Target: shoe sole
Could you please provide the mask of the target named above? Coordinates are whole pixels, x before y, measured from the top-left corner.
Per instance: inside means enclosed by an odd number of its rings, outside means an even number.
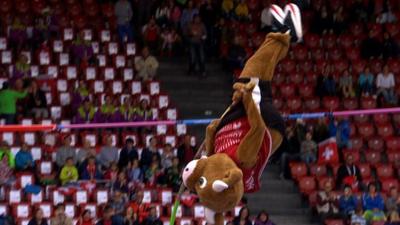
[[[291,28],[292,26],[293,28],[297,38],[297,41],[301,41],[303,36],[302,27],[301,17],[301,13],[297,5],[290,3],[291,4],[287,4],[285,7],[284,13],[288,16],[292,24]]]

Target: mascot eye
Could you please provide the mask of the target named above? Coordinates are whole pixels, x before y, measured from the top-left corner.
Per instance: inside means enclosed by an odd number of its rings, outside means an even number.
[[[207,183],[207,179],[204,177],[200,177],[198,182],[200,187],[201,189],[202,187],[202,189],[206,187]]]

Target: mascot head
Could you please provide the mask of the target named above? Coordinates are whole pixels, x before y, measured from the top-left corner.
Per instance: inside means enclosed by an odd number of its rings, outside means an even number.
[[[242,197],[243,193],[243,176],[242,172],[231,158],[225,154],[215,154],[209,157],[203,157],[200,159],[191,161],[185,168],[182,175],[184,184],[188,189],[197,193],[203,205],[217,213],[225,212],[234,208],[238,204]]]

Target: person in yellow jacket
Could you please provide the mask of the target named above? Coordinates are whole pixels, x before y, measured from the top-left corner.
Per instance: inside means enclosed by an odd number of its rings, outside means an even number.
[[[72,157],[68,157],[65,165],[62,169],[59,177],[62,185],[64,185],[70,182],[74,182],[78,180],[78,171],[75,165]]]
[[[229,16],[231,13],[234,7],[234,3],[233,0],[223,0],[222,3],[222,11],[224,15]]]
[[[247,20],[249,15],[249,12],[248,7],[245,0],[240,0],[239,4],[237,5],[235,9],[235,13],[236,17],[240,20]]]

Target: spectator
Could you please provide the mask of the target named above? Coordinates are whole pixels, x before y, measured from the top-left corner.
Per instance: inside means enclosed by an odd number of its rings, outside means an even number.
[[[153,114],[148,101],[147,99],[142,99],[140,102],[140,106],[135,109],[135,113],[134,120],[137,121],[143,121],[152,120],[153,118]]]
[[[19,150],[15,157],[15,166],[16,170],[33,170],[34,162],[32,155],[26,143],[22,144],[20,151]]]
[[[351,225],[367,225],[367,222],[363,215],[364,211],[363,213],[363,209],[362,207],[358,207],[356,210],[355,214],[352,215],[351,220]]]
[[[396,22],[398,18],[396,16],[392,11],[392,8],[390,3],[386,3],[386,9],[384,10],[382,10],[381,14],[377,16],[376,22],[382,24],[388,23],[392,23]]]
[[[167,169],[171,167],[172,165],[172,161],[174,157],[173,149],[172,148],[171,144],[168,143],[164,145],[163,153],[161,155],[161,164],[163,169]]]
[[[105,102],[104,103],[100,108],[99,117],[100,117],[102,122],[113,122],[114,116],[116,111],[116,107],[114,105],[113,98],[109,95],[108,94],[105,98]]]
[[[156,51],[158,50],[158,46],[160,35],[160,29],[156,22],[155,18],[153,16],[146,25],[142,28],[143,38],[145,43],[151,51]]]
[[[345,70],[343,75],[340,77],[339,84],[339,88],[341,91],[344,98],[348,98],[356,96],[355,95],[353,87],[353,79],[351,75],[350,75],[348,70]]]
[[[361,73],[359,77],[358,82],[359,90],[361,94],[361,96],[368,96],[372,94],[374,89],[374,76],[371,72],[369,66],[365,67],[364,72]]]
[[[113,184],[113,186],[112,186],[114,190],[118,190],[123,193],[126,194],[129,192],[129,186],[125,170],[119,172],[116,180]]]
[[[150,54],[149,49],[146,45],[145,47],[143,47],[141,56],[137,56],[135,59],[135,67],[138,72],[138,77],[144,81],[152,80],[157,74],[157,69],[158,71],[159,64],[157,60],[154,56]]]
[[[120,169],[121,169],[125,168],[128,164],[130,162],[135,159],[138,159],[138,153],[134,145],[134,141],[132,138],[128,138],[125,142],[125,146],[121,149],[118,165]]]
[[[362,58],[366,59],[370,59],[372,57],[378,57],[380,56],[382,52],[382,45],[380,41],[375,37],[373,32],[372,29],[369,33],[369,34],[368,38],[364,39],[361,44],[361,54]]]
[[[83,180],[95,180],[102,179],[103,176],[102,175],[97,164],[96,163],[96,159],[94,156],[90,156],[87,160],[87,162],[83,169],[82,170],[80,178]]]
[[[362,196],[362,200],[363,208],[365,209],[364,216],[365,219],[370,222],[373,221],[380,221],[385,220],[385,215],[383,211],[384,209],[384,201],[380,193],[378,192],[377,192],[375,184],[371,183],[368,186],[368,192],[364,193]]]
[[[269,6],[268,2],[264,2],[264,7],[261,13],[261,30],[263,31],[267,31],[267,32],[271,30],[272,22],[272,15],[270,9],[270,4]]]
[[[75,182],[77,181],[79,176],[78,171],[74,164],[73,158],[72,157],[68,157],[64,166],[62,167],[59,178],[60,178],[61,184],[63,185],[67,184],[71,182]]]
[[[265,210],[264,210],[260,212],[257,217],[254,223],[254,225],[275,225],[275,223],[274,223],[270,220],[269,215]]]
[[[85,166],[87,164],[87,160],[91,157],[96,157],[96,153],[97,154],[95,149],[91,147],[91,144],[89,140],[85,139],[84,141],[83,139],[83,147],[79,149],[79,150],[76,156],[78,165],[81,166],[81,165]]]
[[[77,123],[88,123],[95,122],[96,109],[93,106],[91,102],[87,97],[83,102],[83,104],[78,108],[78,112],[76,116],[75,121]]]
[[[113,144],[113,139],[111,135],[109,135],[106,139],[106,145],[101,148],[97,159],[98,159],[99,162],[101,167],[104,169],[105,168],[109,168],[112,162],[118,162],[119,158],[119,154],[118,150]]]
[[[233,225],[251,225],[252,223],[250,219],[249,220],[250,214],[249,209],[245,206],[241,208],[239,212],[239,215],[234,218],[233,221]]]
[[[139,26],[143,26],[145,22],[147,22],[149,19],[154,8],[155,2],[156,1],[141,0],[137,0],[136,3],[138,15],[137,20],[138,18]]]
[[[393,73],[389,71],[389,69],[388,65],[385,65],[382,73],[379,73],[376,80],[377,94],[378,95],[382,94],[386,102],[390,104],[396,104],[396,97],[394,91],[395,86],[395,82]]]
[[[313,27],[315,32],[320,34],[330,32],[332,28],[333,21],[331,13],[328,10],[328,9],[327,5],[323,5],[317,13],[318,13],[314,20],[313,25],[310,27]]]
[[[326,119],[323,117],[319,118],[318,119],[317,124],[314,126],[313,139],[317,143],[321,142],[329,138],[329,132],[328,127],[326,123]]]
[[[171,189],[175,192],[179,191],[180,183],[180,174],[179,159],[176,157],[175,156],[172,160],[172,166],[166,169],[166,175],[167,183],[173,188]]]
[[[6,187],[7,186],[11,186],[11,183],[12,185],[14,179],[13,176],[13,168],[10,166],[9,161],[9,155],[5,154],[1,156],[0,157],[0,172],[1,170],[0,177],[0,186]]]
[[[132,104],[132,101],[130,97],[125,97],[123,100],[123,104],[120,106],[118,112],[117,110],[118,117],[119,118],[115,120],[122,122],[125,121],[125,122],[132,121],[134,116],[134,108]]]
[[[190,58],[189,71],[189,75],[195,72],[196,71],[196,67],[198,64],[199,68],[199,73],[203,76],[205,76],[205,63],[204,42],[207,37],[206,29],[204,25],[201,20],[200,16],[196,15],[195,15],[192,22],[190,24],[188,28],[188,32],[187,35],[189,40]]]
[[[28,222],[28,225],[46,225],[48,224],[46,219],[44,218],[43,217],[43,210],[40,208],[36,208],[38,209],[35,209],[33,218]]]
[[[239,37],[238,35],[234,37],[233,43],[230,47],[228,53],[227,59],[228,67],[231,70],[229,71],[233,71],[237,69],[242,69],[244,66],[245,62],[247,58],[247,53],[244,47],[241,45],[240,40],[240,35]]]
[[[0,143],[0,159],[7,157],[8,160],[7,161],[9,167],[11,168],[15,168],[15,158],[10,149],[7,142],[3,141],[1,142]]]
[[[191,210],[194,206],[196,202],[197,198],[195,194],[192,194],[189,190],[185,190],[180,197],[180,199],[182,207],[182,211],[184,215],[190,215],[192,214],[192,210]]]
[[[51,225],[72,225],[72,221],[71,218],[67,217],[67,216],[65,213],[65,206],[61,203],[58,203],[54,212],[54,216],[51,220]]]
[[[247,21],[249,18],[249,10],[247,5],[246,0],[240,0],[238,5],[236,6],[235,10],[235,14],[236,18],[240,20],[241,21]]]
[[[141,170],[139,166],[139,160],[137,159],[133,159],[128,165],[127,172],[129,181],[135,183],[141,183],[143,180],[143,175]]]
[[[339,212],[339,206],[337,196],[332,192],[333,187],[331,182],[326,182],[323,191],[319,191],[317,197],[317,211],[320,217],[321,221],[325,221],[327,219],[337,218],[340,217]]]
[[[338,147],[342,149],[343,148],[351,148],[350,138],[351,128],[348,119],[344,118],[340,118],[336,130],[337,128],[337,134],[336,136]]]
[[[200,8],[200,12],[199,14],[206,28],[207,37],[206,42],[206,46],[207,54],[210,56],[214,56],[214,51],[216,47],[215,45],[216,43],[215,39],[216,37],[214,31],[214,27],[217,21],[217,17],[218,11],[216,6],[215,5],[213,0],[207,0]]]
[[[133,209],[129,207],[130,208],[126,208],[125,213],[126,211],[124,219],[124,225],[140,225],[140,223],[139,223],[137,214],[133,212]]]
[[[149,168],[153,160],[153,156],[155,156],[159,159],[161,159],[161,157],[158,151],[157,146],[157,139],[154,137],[152,137],[149,142],[149,144],[147,148],[143,149],[142,153],[141,154],[141,159],[140,163],[143,170],[144,171],[148,168]]]
[[[163,224],[159,217],[159,216],[155,207],[153,206],[151,206],[149,210],[149,214],[145,220],[143,221],[142,225],[161,225]]]
[[[110,205],[106,205],[103,211],[103,215],[101,219],[95,224],[98,225],[119,225],[117,224],[116,224],[114,218],[113,219],[114,214],[114,210]]]
[[[44,118],[48,118],[49,114],[48,112],[47,101],[45,93],[39,88],[36,82],[37,81],[32,81],[31,84],[31,93],[29,93],[28,97],[27,108],[31,110],[31,114],[33,114],[35,119]]]
[[[191,136],[187,134],[184,136],[184,140],[183,144],[178,147],[177,154],[180,164],[181,162],[180,167],[182,167],[189,163],[194,157],[196,153],[196,151],[194,147],[192,146],[191,141]]]
[[[225,17],[230,18],[232,16],[232,12],[234,7],[234,3],[233,0],[223,0],[222,3],[221,9],[222,7],[222,13]]]
[[[158,25],[162,27],[168,26],[169,24],[169,20],[171,11],[170,11],[171,9],[168,4],[167,2],[162,2],[158,8],[156,9],[155,14],[155,19]]]
[[[389,195],[386,201],[386,209],[389,213],[393,211],[399,211],[400,207],[400,196],[398,193],[398,189],[395,187],[391,187],[390,190]]]
[[[72,97],[72,106],[75,111],[74,112],[78,111],[77,110],[84,101],[84,100],[89,98],[89,91],[86,84],[86,81],[82,80],[79,81],[79,85],[74,91]]]
[[[396,211],[392,211],[389,215],[388,221],[384,224],[387,225],[400,225],[400,220],[399,213]]]
[[[79,218],[77,222],[77,225],[93,225],[95,224],[92,218],[91,211],[88,209],[86,209],[86,211],[85,209]]]
[[[13,22],[9,28],[9,38],[14,51],[17,52],[18,52],[23,48],[27,41],[27,35],[26,26],[22,23],[21,19],[17,16],[15,16]]]
[[[73,162],[73,164],[76,164],[76,149],[71,146],[72,140],[71,136],[70,135],[66,135],[63,140],[63,146],[62,146],[57,150],[56,155],[56,163],[59,168],[62,168],[66,162],[67,158],[72,158]]]
[[[293,127],[288,126],[285,131],[285,137],[280,147],[283,153],[282,154],[280,158],[280,165],[281,169],[280,178],[283,179],[288,178],[290,177],[289,164],[290,161],[299,160],[301,159],[300,149],[299,147],[300,145],[297,138],[296,138]]]
[[[307,132],[306,134],[306,138],[301,144],[301,155],[302,161],[308,164],[312,164],[312,163],[316,162],[317,148],[317,144],[312,139],[312,134],[311,132]]]
[[[346,185],[344,188],[344,193],[339,199],[339,203],[340,213],[345,216],[350,218],[355,212],[358,205],[358,201],[356,196],[353,195],[351,186]]]
[[[20,54],[18,59],[16,63],[15,63],[13,75],[13,80],[20,79],[25,79],[30,77],[31,75],[29,61],[28,57],[24,54]]]
[[[144,178],[147,185],[151,187],[155,187],[158,184],[162,184],[163,182],[163,175],[164,175],[162,171],[159,167],[159,163],[160,164],[158,160],[153,160],[149,168],[145,170],[144,171]],[[155,158],[157,157],[155,156],[154,156]]]
[[[393,39],[388,32],[385,32],[383,38],[384,36],[382,47],[383,45],[383,58],[386,59],[393,57],[397,57],[398,53],[398,47],[396,43]]]
[[[361,183],[362,179],[360,171],[357,165],[354,164],[354,159],[353,155],[349,154],[346,158],[345,164],[342,164],[338,169],[336,182],[336,186],[338,189],[342,189],[345,185],[347,185],[351,186],[353,190],[357,190],[359,186]]]
[[[182,12],[182,13],[180,21],[181,30],[184,31],[186,31],[187,30],[189,25],[194,18],[195,16],[199,14],[199,10],[198,9],[194,7],[194,4],[192,0],[190,0],[187,2],[187,6]]]
[[[119,220],[123,220],[123,218],[125,210],[127,204],[127,200],[123,194],[123,193],[121,190],[117,189],[115,189],[111,200],[109,204],[113,209],[114,211],[114,217],[119,217],[118,221]]]
[[[139,223],[142,223],[146,218],[147,217],[150,210],[148,209],[150,208],[149,204],[143,202],[144,194],[145,193],[141,190],[138,190],[136,193],[134,201],[131,203],[129,207],[132,208],[133,212],[133,213],[138,215]]]
[[[115,162],[111,162],[109,168],[105,168],[107,169],[104,175],[104,178],[111,181],[111,183],[112,183],[116,182],[118,175],[119,172],[117,163]]]
[[[126,41],[131,42],[133,41],[133,30],[130,24],[133,14],[132,8],[130,2],[126,0],[118,0],[115,5],[115,15],[117,19],[117,27],[120,44]]]
[[[28,93],[26,90],[22,92],[21,92],[14,90],[10,87],[9,86],[7,82],[3,82],[3,87],[0,91],[0,113],[2,118],[5,119],[5,123],[8,124],[15,124],[16,122],[16,103],[18,99],[22,99],[26,97]],[[27,90],[30,91],[30,89]]]
[[[170,57],[175,55],[180,51],[178,50],[180,43],[181,39],[175,28],[167,27],[169,28],[164,29],[164,30],[161,35],[162,41],[162,49],[161,53],[162,55]]]
[[[174,1],[169,1],[170,18],[169,19],[170,23],[173,23],[171,24],[174,28],[178,28],[182,12],[181,11],[180,7],[177,5],[176,5]]]
[[[76,39],[73,41],[70,49],[73,59],[74,63],[78,66],[80,65],[82,69],[87,67],[89,62],[90,62],[94,54],[92,46],[90,42],[85,40],[84,37],[84,32],[82,31],[76,35]]]

